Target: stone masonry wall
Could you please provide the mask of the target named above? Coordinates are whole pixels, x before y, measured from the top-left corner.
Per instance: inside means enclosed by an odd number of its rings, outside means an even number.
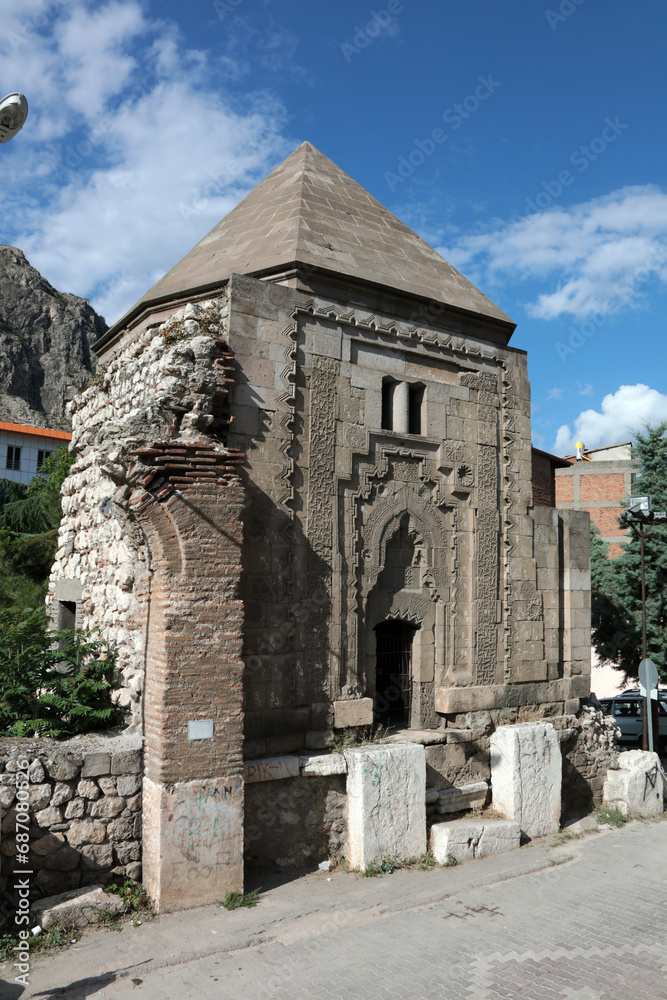
[[[146,592],[148,573],[145,542],[140,529],[127,514],[128,476],[141,464],[133,453],[156,440],[200,438],[204,432],[214,444],[224,440],[229,419],[228,409],[229,357],[219,336],[226,321],[226,298],[184,307],[157,328],[148,328],[104,369],[99,369],[93,384],[71,403],[73,437],[70,449],[76,460],[63,487],[63,514],[48,600],[57,621],[59,600],[77,601],[77,627],[99,628],[101,637],[117,643],[118,675],[114,701],[129,713],[129,721],[140,726],[143,682],[146,609],[140,596]]]
[[[282,870],[303,868],[319,863],[334,854],[343,854],[345,849],[347,800],[345,774],[312,778],[298,777],[248,784],[245,790],[245,861],[249,868],[277,868]]]
[[[28,761],[28,806],[30,818],[28,867],[34,874],[30,876],[32,898],[38,898],[94,883],[106,883],[112,876],[141,879],[141,832],[142,754],[138,737],[86,737],[61,743],[44,739],[31,740],[7,739],[0,746],[0,796],[2,831],[0,894],[12,884],[11,873],[17,867],[16,812],[25,791],[17,788],[17,772],[26,773],[21,763]]]

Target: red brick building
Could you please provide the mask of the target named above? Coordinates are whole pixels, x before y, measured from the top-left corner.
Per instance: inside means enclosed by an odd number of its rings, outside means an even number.
[[[611,558],[618,556],[627,538],[627,530],[619,525],[618,517],[633,489],[632,485],[635,473],[631,442],[584,451],[585,458],[577,461],[576,456],[568,456],[563,461],[568,464],[554,469],[555,505],[559,509],[584,510],[588,512],[592,523],[598,527],[603,539],[608,545],[608,553]]]
[[[533,500],[534,506],[541,506],[556,507],[555,473],[557,469],[568,468],[571,464],[571,460],[557,457],[532,446],[531,452],[532,464],[532,478]]]

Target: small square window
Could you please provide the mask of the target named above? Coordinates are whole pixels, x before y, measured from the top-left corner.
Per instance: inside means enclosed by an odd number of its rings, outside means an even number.
[[[64,601],[59,601],[58,606],[57,626],[59,630],[74,630],[76,627],[76,602]]]
[[[46,459],[51,455],[51,451],[42,450],[38,450],[37,467],[38,471],[42,467]]]
[[[15,446],[7,446],[6,469],[14,471],[20,471],[21,451],[21,447]]]

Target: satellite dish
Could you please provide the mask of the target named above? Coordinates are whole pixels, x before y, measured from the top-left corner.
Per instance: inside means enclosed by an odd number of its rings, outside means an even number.
[[[24,124],[28,113],[28,101],[24,95],[17,92],[4,97],[0,103],[0,143],[4,143],[10,140],[20,131]]]

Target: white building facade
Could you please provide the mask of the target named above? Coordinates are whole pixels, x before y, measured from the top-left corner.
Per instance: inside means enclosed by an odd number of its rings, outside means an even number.
[[[68,443],[71,439],[71,433],[0,421],[0,478],[28,485],[35,476],[45,460],[58,446]]]

